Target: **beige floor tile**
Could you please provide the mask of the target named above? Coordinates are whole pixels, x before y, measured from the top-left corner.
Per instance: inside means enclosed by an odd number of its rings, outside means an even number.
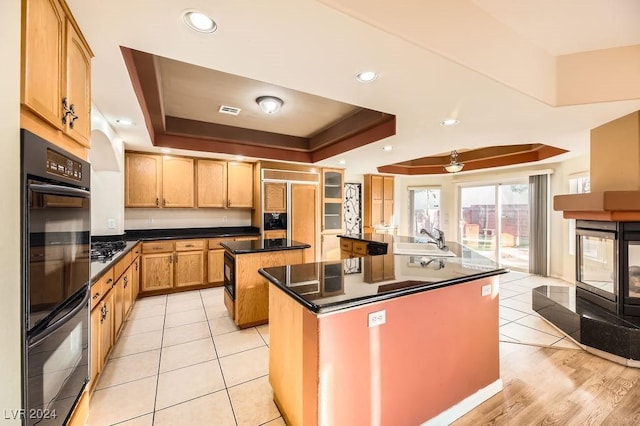
[[[235,426],[236,424],[227,393],[223,390],[164,409],[156,412],[155,417],[154,426],[174,426],[179,425],[200,426],[209,426],[213,425],[220,426]]]
[[[269,326],[268,324],[264,324],[256,327],[257,330],[267,345],[269,345]]]
[[[116,358],[161,348],[163,332],[161,330],[138,334],[120,337],[110,356],[112,358]]]
[[[158,373],[160,357],[160,350],[156,349],[123,357],[110,359],[101,375],[97,384],[97,389],[100,389],[157,375]]]
[[[176,293],[171,294],[167,296],[167,302],[180,302],[190,300],[201,300],[201,298],[199,290],[195,290],[191,291],[187,291]]]
[[[160,330],[164,327],[165,318],[164,314],[160,316],[155,316],[146,318],[131,320],[126,321],[124,327],[122,331],[121,336],[126,336]]]
[[[276,419],[281,416],[273,400],[273,393],[268,381],[268,377],[263,377],[227,389],[228,390],[236,417],[237,422],[239,426],[260,425]]]
[[[540,317],[536,315],[529,315],[517,320],[516,323],[527,326],[546,333],[552,335],[556,336],[560,338],[565,336],[563,332],[560,331],[551,325]]]
[[[169,299],[167,304],[166,313],[170,314],[188,311],[199,309],[203,309],[203,304],[201,298],[191,298],[182,300],[180,299]]]
[[[502,284],[499,290],[499,296],[500,300],[511,298],[520,294],[519,292],[512,290],[503,288]]]
[[[220,358],[219,360],[227,387],[234,386],[269,374],[269,352],[268,347],[264,346]]]
[[[500,327],[500,334],[515,340],[521,343],[525,343],[534,345],[549,346],[558,341],[558,337],[512,322],[504,326]]]
[[[551,345],[553,346],[551,347],[555,347],[567,349],[582,350],[583,348],[578,345],[570,339],[566,337]]]
[[[191,366],[170,371],[159,375],[157,395],[156,398],[156,410],[162,409],[177,404],[212,393],[217,391],[225,389],[225,385],[218,360],[213,360]]]
[[[167,300],[167,295],[158,295],[160,296],[156,296],[144,297],[136,300],[136,306],[142,306],[161,305],[165,305]]]
[[[282,417],[280,417],[276,419],[266,423],[262,426],[286,426],[286,424]]]
[[[501,332],[499,335],[499,341],[502,342],[517,343],[521,343],[519,341],[502,334]]]
[[[177,345],[162,348],[160,367],[161,373],[196,364],[211,360],[216,359],[216,355],[212,339],[207,337],[206,339],[197,340]]]
[[[211,333],[207,322],[203,321],[184,325],[165,329],[162,344],[163,347],[175,345],[211,337]]]
[[[527,313],[512,309],[502,305],[499,306],[499,318],[502,318],[509,321],[513,321],[521,318],[527,315]]]
[[[95,391],[90,401],[90,406],[87,424],[91,426],[99,426],[115,424],[121,422],[153,412],[155,398],[157,377],[151,377],[104,389]]]
[[[255,328],[250,328],[248,329],[242,330],[217,336],[214,336],[214,340],[218,357],[221,357],[266,345]]]
[[[124,426],[153,426],[153,414],[148,414],[142,416],[131,419],[126,420],[120,423],[115,424],[117,425]],[[93,426],[88,424],[87,426]]]
[[[526,302],[522,301],[515,298],[504,299],[499,302],[501,307],[505,307],[529,314],[534,314],[535,312],[532,307],[532,301]]]
[[[499,318],[499,326],[505,325],[506,324],[510,322],[511,322],[511,321],[501,318]]]
[[[228,316],[217,317],[219,318],[210,319],[208,322],[212,335],[215,336],[236,331],[240,330],[239,329],[233,320]]]
[[[168,313],[165,318],[165,328],[169,328],[198,322],[206,321],[205,313],[203,308],[199,306],[199,308],[183,312],[172,313],[170,314]]]
[[[166,312],[166,308],[165,303],[161,304],[149,305],[141,305],[137,302],[134,306],[127,320],[139,319],[157,316],[164,315]]]
[[[228,317],[229,313],[226,307],[223,302],[217,303],[219,302],[209,303],[205,302],[204,308],[205,308],[206,315],[209,320],[218,318],[223,317]]]

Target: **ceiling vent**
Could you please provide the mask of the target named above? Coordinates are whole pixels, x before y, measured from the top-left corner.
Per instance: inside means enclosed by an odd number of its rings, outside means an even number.
[[[219,113],[227,114],[235,116],[239,115],[239,114],[241,110],[240,108],[223,105],[221,105],[219,109]]]

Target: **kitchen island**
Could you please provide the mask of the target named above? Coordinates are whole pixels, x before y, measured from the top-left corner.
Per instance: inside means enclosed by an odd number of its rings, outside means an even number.
[[[258,272],[259,268],[267,267],[298,264],[304,262],[304,250],[310,247],[310,245],[285,238],[277,239],[264,239],[237,241],[226,241],[219,244],[225,249],[224,260],[224,303],[237,326],[243,328],[267,323],[269,316],[269,287],[267,281]]]
[[[264,268],[259,271],[269,282],[270,353],[269,376],[276,403],[289,425],[338,424],[419,424],[430,421],[436,424],[448,424],[501,390],[498,335],[498,275],[508,271],[488,259],[454,243],[448,243],[449,257],[395,255],[393,279],[373,283],[365,281],[364,272],[344,274],[347,259],[335,262],[324,262]]]

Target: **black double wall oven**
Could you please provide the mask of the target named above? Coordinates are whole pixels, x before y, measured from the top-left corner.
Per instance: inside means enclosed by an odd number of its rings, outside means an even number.
[[[70,416],[88,381],[88,346],[90,275],[90,168],[88,163],[22,128],[21,133],[22,174],[22,251],[23,351],[22,416],[25,424],[65,424]]]

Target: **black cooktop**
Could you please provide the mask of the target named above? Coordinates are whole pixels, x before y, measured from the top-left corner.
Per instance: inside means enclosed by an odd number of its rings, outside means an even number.
[[[115,254],[123,250],[126,246],[126,242],[123,240],[119,240],[115,241],[95,242],[91,242],[91,260],[94,261],[106,262],[112,259]]]

